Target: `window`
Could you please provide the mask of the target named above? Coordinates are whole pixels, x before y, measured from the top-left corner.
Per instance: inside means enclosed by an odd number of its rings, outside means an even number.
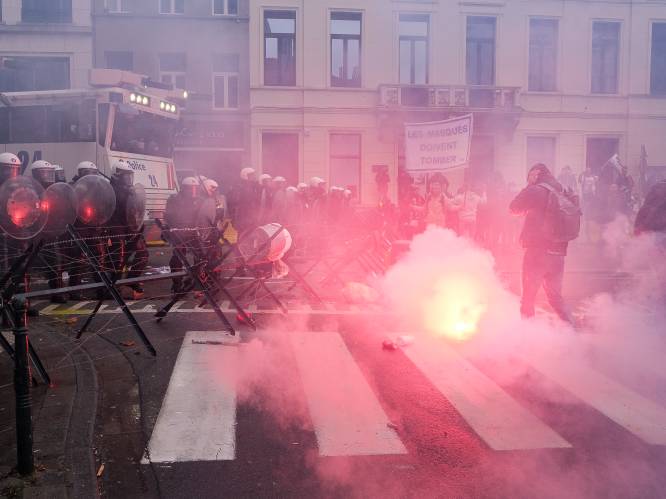
[[[213,0],[213,15],[238,15],[238,0]]]
[[[264,132],[262,135],[262,171],[270,174],[274,177],[281,176],[285,178],[289,184],[294,185],[298,182],[299,176],[299,136],[295,133],[270,133]]]
[[[114,120],[111,141],[111,150],[135,154],[141,154],[164,157],[171,157],[175,130],[176,120],[144,112],[122,112],[122,107],[117,107]]]
[[[551,171],[555,172],[556,154],[556,138],[547,136],[533,136],[527,138],[526,165],[526,173],[535,163],[544,163]]]
[[[23,0],[21,10],[21,22],[50,23],[72,23],[72,9],[71,0]]]
[[[666,22],[655,23],[652,24],[651,64],[651,73],[650,90],[652,95],[662,95],[666,94]]]
[[[215,109],[238,108],[239,104],[239,57],[236,53],[229,55],[216,55],[213,59],[213,106]]]
[[[3,65],[0,71],[0,92],[46,90],[66,89],[70,87],[69,57],[20,57],[6,56],[3,61]]]
[[[129,13],[129,4],[131,0],[106,0],[106,8],[107,12],[112,13]]]
[[[184,0],[159,0],[160,4],[160,14],[184,14]]]
[[[495,50],[496,18],[492,17],[474,16],[468,16],[467,21],[466,56],[466,80],[468,85],[494,85],[495,81]]]
[[[108,121],[110,108],[110,104],[106,103],[98,104],[98,142],[100,146],[104,147],[106,144],[106,136],[108,125]]]
[[[357,192],[360,185],[361,171],[361,134],[336,134],[330,134],[330,172],[329,185],[342,186],[346,188],[353,187]]]
[[[339,12],[332,12],[331,17],[331,86],[338,87],[361,87],[361,40],[362,20],[361,13]]]
[[[619,46],[620,28],[620,22],[604,22],[593,22],[592,48],[591,89],[592,93],[610,94],[617,93],[618,87]]]
[[[159,55],[160,82],[172,85],[176,88],[185,89],[186,87],[186,55],[183,53],[164,53]]]
[[[296,13],[292,11],[265,11],[264,16],[264,85],[294,86],[296,82]]]
[[[107,69],[117,69],[127,71],[133,71],[133,53],[128,51],[106,51],[105,54],[105,63]]]
[[[556,87],[557,48],[558,30],[558,21],[553,19],[530,19],[529,60],[528,90],[533,91],[554,91]]]
[[[428,80],[428,51],[429,19],[427,15],[422,15],[400,14],[399,21],[399,69],[400,73],[399,78],[401,84],[427,84]]]
[[[75,142],[87,142],[95,140],[95,100],[89,99],[81,102],[75,101],[49,106],[41,105],[4,108],[3,113],[0,117],[0,135],[5,143],[52,143]]]

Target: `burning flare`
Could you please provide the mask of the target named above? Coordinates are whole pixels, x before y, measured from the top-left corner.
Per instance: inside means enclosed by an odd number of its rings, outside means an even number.
[[[481,284],[466,276],[457,276],[442,277],[436,282],[432,295],[424,300],[423,307],[425,328],[430,331],[457,341],[464,341],[470,338],[477,332],[479,322],[487,308],[487,300]]]

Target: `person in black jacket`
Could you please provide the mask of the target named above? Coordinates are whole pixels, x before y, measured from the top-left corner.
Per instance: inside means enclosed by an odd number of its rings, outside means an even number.
[[[534,316],[536,295],[539,289],[543,285],[550,305],[563,321],[573,323],[562,297],[562,287],[565,257],[567,253],[568,242],[550,240],[545,229],[549,198],[552,194],[546,185],[562,193],[564,188],[553,176],[547,167],[541,163],[536,163],[529,171],[527,180],[528,184],[513,200],[509,207],[511,212],[516,215],[525,215],[525,220],[520,239],[525,249],[522,272],[522,284],[521,315],[526,318]]]
[[[634,229],[636,234],[651,232],[657,232],[666,234],[666,180],[661,180],[653,185],[646,196],[645,200],[636,217]]]

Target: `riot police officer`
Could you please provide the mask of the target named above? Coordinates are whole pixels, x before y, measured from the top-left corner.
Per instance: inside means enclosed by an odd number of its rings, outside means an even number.
[[[9,179],[18,177],[20,174],[21,162],[15,154],[9,152],[0,153],[0,186]],[[9,268],[12,260],[10,251],[14,245],[10,243],[8,236],[3,231],[2,236],[2,265],[3,271]]]
[[[148,261],[148,253],[145,239],[143,233],[143,219],[145,204],[145,196],[141,200],[134,185],[134,171],[124,160],[115,160],[111,166],[111,176],[110,181],[116,196],[116,207],[113,215],[108,223],[108,231],[111,244],[111,262],[118,278],[126,268],[128,278],[135,278],[140,276],[146,268]],[[136,283],[131,285],[133,300],[141,299],[144,295],[143,284]]]
[[[58,183],[65,183],[67,182],[65,173],[64,168],[60,165],[54,164],[53,166],[55,170],[55,182]]]
[[[165,212],[165,220],[171,230],[169,241],[186,257],[190,251],[196,258],[199,253],[201,242],[197,232],[197,216],[203,199],[200,195],[200,184],[194,177],[187,177],[182,180],[179,192],[170,196],[167,201]],[[173,278],[172,293],[181,293],[192,283],[185,283],[182,277]],[[169,263],[172,272],[178,272],[182,270],[183,264],[174,251]]]
[[[38,160],[29,165],[23,175],[31,177],[35,180],[45,189],[55,183],[56,170],[52,164],[44,160]]]
[[[63,262],[61,253],[61,249],[57,244],[43,249],[39,257],[43,266],[43,272],[48,282],[49,289],[55,289],[63,287],[63,282],[62,278],[63,270]],[[29,165],[23,175],[33,178],[37,182],[45,189],[52,185],[56,182],[56,169],[50,162],[43,160],[38,160]],[[66,299],[64,295],[59,294],[50,296],[50,302],[59,304],[66,303]]]
[[[83,273],[89,268],[81,251],[78,247],[75,242],[70,240],[67,247],[67,251],[69,258],[67,269],[69,276],[68,286],[75,286],[81,284]],[[105,252],[104,243],[101,237],[104,230],[99,227],[90,227],[77,220],[75,226],[79,234],[86,239],[93,253],[102,265]],[[95,163],[88,161],[81,161],[77,166],[77,172],[70,182],[74,186],[78,180],[88,175],[98,175],[99,171]],[[84,299],[82,293],[77,291],[69,294],[70,300],[78,301]],[[92,277],[98,279],[97,275],[90,272],[86,272]]]

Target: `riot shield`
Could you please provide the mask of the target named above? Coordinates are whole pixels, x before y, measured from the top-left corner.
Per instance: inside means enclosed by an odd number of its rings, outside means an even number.
[[[109,181],[101,175],[86,175],[78,180],[73,187],[78,201],[77,212],[78,220],[84,224],[90,226],[100,226],[106,223],[113,215],[116,204],[116,198],[114,190]]]
[[[41,185],[30,177],[21,176],[7,180],[0,187],[0,226],[10,237],[20,240],[31,239],[42,231],[47,221],[47,212],[42,205],[44,190]]]
[[[67,225],[74,224],[77,218],[77,212],[78,202],[74,188],[70,185],[65,183],[56,183],[48,187],[44,193],[42,204],[47,213],[47,221],[44,230],[45,234],[52,237],[57,236],[64,233]]]
[[[145,189],[142,184],[138,183],[131,188],[126,200],[124,210],[124,217],[128,227],[133,230],[137,230],[140,228],[144,221],[146,209],[146,198]]]

